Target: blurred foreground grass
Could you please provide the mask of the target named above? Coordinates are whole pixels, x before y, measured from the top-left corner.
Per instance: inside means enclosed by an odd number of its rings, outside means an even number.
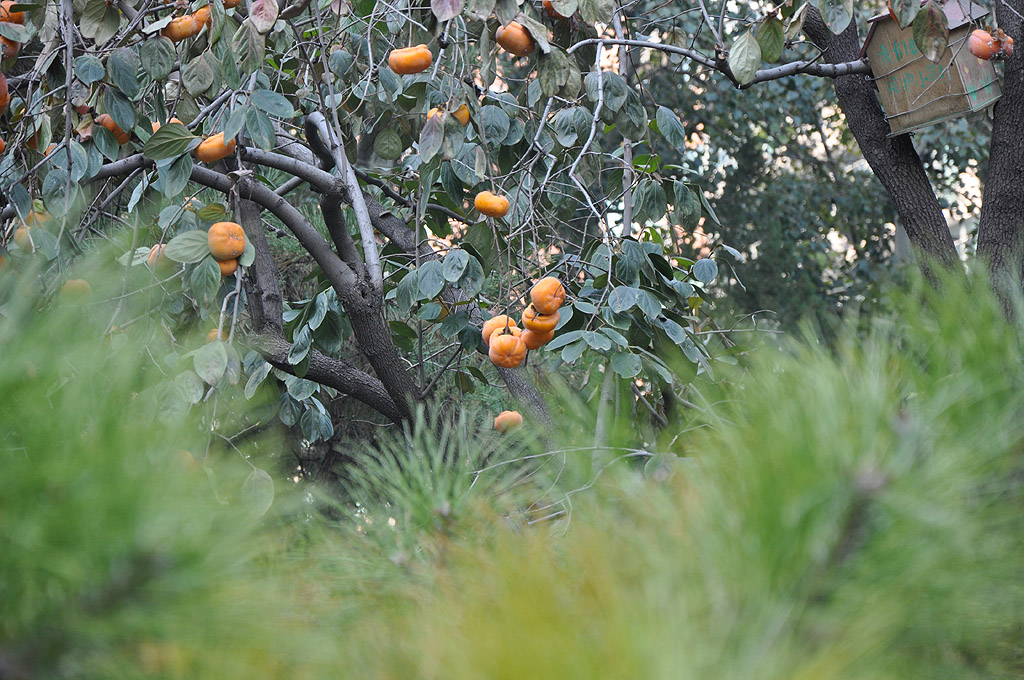
[[[152,380],[130,339],[115,352],[101,341],[86,306],[67,306],[37,317],[9,303],[0,333],[0,678],[552,678],[1020,678],[1024,672],[1024,375],[1019,328],[1009,327],[979,289],[946,294],[922,305],[909,298],[867,338],[848,338],[831,350],[806,341],[782,351],[758,350],[752,367],[732,376],[707,398],[718,405],[707,425],[684,435],[690,458],[599,455],[579,448],[578,432],[593,432],[593,416],[569,401],[545,445],[492,434],[484,417],[468,409],[453,426],[438,428],[425,416],[413,431],[352,454],[368,461],[347,488],[344,502],[276,478],[277,496],[269,514],[257,518],[239,498],[248,463],[233,455],[191,466],[181,450],[201,451],[206,444],[192,422],[162,423],[144,395]],[[628,423],[619,423],[617,445],[636,447]]]

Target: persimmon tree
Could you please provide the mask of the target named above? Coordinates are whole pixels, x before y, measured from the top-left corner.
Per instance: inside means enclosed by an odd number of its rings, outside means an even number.
[[[692,31],[680,31],[674,13],[645,13],[604,0],[552,0],[542,6],[514,0],[440,0],[413,4],[362,0],[280,5],[274,0],[166,4],[64,0],[4,7],[23,19],[0,21],[9,104],[2,125],[7,148],[0,161],[7,255],[13,268],[46,262],[38,284],[43,297],[59,288],[84,245],[106,238],[121,246],[127,300],[147,300],[147,308],[116,305],[110,327],[145,319],[174,334],[204,324],[217,327],[213,342],[191,351],[195,367],[174,378],[188,402],[200,399],[204,386],[244,381],[249,395],[270,375],[284,384],[280,417],[313,441],[332,434],[324,398],[345,393],[397,423],[409,419],[414,405],[444,384],[464,390],[494,374],[479,333],[483,320],[502,312],[519,317],[533,282],[548,274],[561,278],[570,293],[552,340],[528,358],[533,365],[582,362],[628,384],[643,412],[661,423],[694,373],[712,373],[714,357],[737,351],[707,314],[721,254],[731,261],[736,251],[712,238],[709,257],[693,262],[673,252],[670,229],[703,226],[712,237],[717,218],[693,169],[680,158],[653,153],[655,135],[682,150],[688,134],[677,113],[649,99],[638,80],[637,51],[654,67],[683,59],[682,77],[740,87],[797,76],[834,78],[846,119],[919,249],[941,263],[956,259],[932,191],[909,138],[886,139],[886,123],[865,80],[851,1],[778,6],[695,2],[678,11],[701,19]],[[208,229],[218,222],[238,223],[244,232],[245,248],[230,276],[211,254]],[[274,244],[281,239],[312,264],[311,295],[293,298]],[[494,367],[514,398],[544,420],[544,399],[523,368]],[[998,118],[1019,111],[1019,56],[1008,60],[1004,101],[997,107],[997,135],[1006,135]],[[485,217],[475,197],[486,191],[508,200],[508,214]],[[1019,6],[997,1],[996,16],[1009,33],[1020,32]],[[1020,212],[998,226],[1000,243],[1019,234]],[[992,209],[1000,214],[1015,198],[993,190]],[[1010,243],[1001,260],[983,247],[996,270],[1016,257]],[[993,150],[993,166],[1021,169]],[[802,30],[818,48],[793,43]],[[791,53],[794,59],[780,66],[759,67]]]

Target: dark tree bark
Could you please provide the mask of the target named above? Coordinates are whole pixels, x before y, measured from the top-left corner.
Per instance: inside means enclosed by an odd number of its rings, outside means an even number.
[[[290,374],[294,374],[294,367],[286,361],[291,346],[284,337],[282,316],[283,308],[279,279],[279,271],[270,254],[261,218],[262,207],[251,200],[239,199],[238,204],[238,217],[247,237],[254,245],[255,259],[244,281],[249,302],[248,309],[254,333],[253,344],[268,363]],[[305,378],[330,387],[359,400],[395,422],[401,422],[410,416],[407,410],[399,408],[380,380],[368,374],[345,360],[327,356],[313,349]]]
[[[989,163],[985,181],[978,235],[978,256],[989,266],[995,288],[1007,313],[1011,311],[1013,289],[1020,291],[1021,278],[1024,274],[1024,55],[1019,48],[1012,57],[1005,61],[1002,96],[995,106]],[[1007,0],[996,4],[996,14],[1000,28],[1020,38],[1024,29],[1024,0]]]
[[[959,259],[947,223],[919,156],[913,146],[910,134],[888,138],[890,129],[869,78],[861,74],[836,77],[833,82],[839,104],[867,162],[890,196],[921,262],[924,273],[932,283],[937,283],[935,267],[951,269],[959,265]],[[810,7],[804,25],[807,35],[824,52],[823,61],[834,64],[858,60],[861,43],[856,21],[852,21],[842,34],[836,35],[830,32],[816,8]]]

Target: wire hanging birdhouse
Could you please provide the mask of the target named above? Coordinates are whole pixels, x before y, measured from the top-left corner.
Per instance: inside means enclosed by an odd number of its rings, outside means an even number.
[[[973,25],[989,14],[985,8],[966,0],[946,3],[942,9],[948,19],[950,44],[937,62],[929,61],[914,43],[912,27],[901,28],[889,13],[869,19],[870,29],[860,56],[867,59],[878,89],[878,94],[891,129],[891,136],[901,135],[951,118],[964,116],[992,105],[1002,95],[993,62],[980,60],[969,52],[967,42]]]

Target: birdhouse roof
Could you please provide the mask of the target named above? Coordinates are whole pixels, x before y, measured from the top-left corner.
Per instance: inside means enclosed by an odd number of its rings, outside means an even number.
[[[949,0],[942,8],[946,16],[951,31],[981,19],[990,13],[987,9],[969,0]],[[892,17],[887,11],[869,19],[870,28],[860,54],[861,60],[865,57],[879,23]],[[925,5],[928,0],[922,0],[921,5]]]

